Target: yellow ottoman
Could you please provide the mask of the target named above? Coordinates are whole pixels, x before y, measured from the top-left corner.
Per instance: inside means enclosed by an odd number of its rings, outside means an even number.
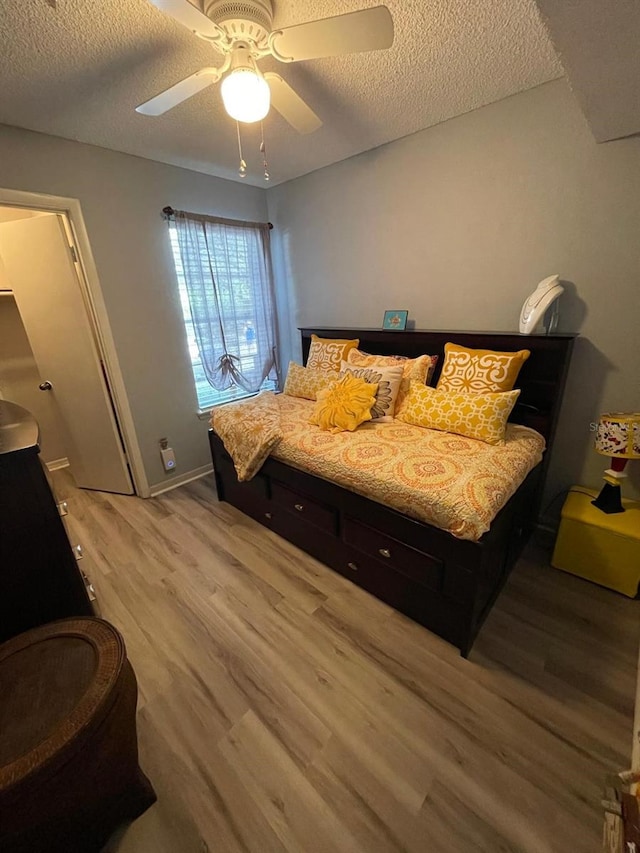
[[[623,499],[624,513],[606,514],[592,505],[591,500],[597,496],[598,491],[576,486],[569,493],[562,510],[560,526],[552,559],[552,566],[618,591],[630,597],[636,597],[640,580],[640,502]]]

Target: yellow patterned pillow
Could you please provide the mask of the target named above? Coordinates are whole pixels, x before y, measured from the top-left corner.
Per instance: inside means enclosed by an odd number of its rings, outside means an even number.
[[[306,368],[294,362],[290,362],[284,387],[283,393],[292,396],[316,401],[317,392],[336,380],[336,374],[334,371],[316,370],[312,368]]]
[[[396,416],[399,420],[415,425],[454,433],[495,445],[504,444],[506,425],[510,414],[520,393],[519,389],[507,392],[488,392],[477,394],[447,391],[432,388],[412,381],[411,386],[403,411]]]
[[[359,343],[359,339],[350,340],[338,339],[330,339],[320,338],[312,333],[310,348],[306,364],[307,367],[322,370],[334,370],[336,373],[340,371],[340,366],[343,359],[347,360],[347,355],[351,349],[357,347]]]
[[[424,384],[428,381],[438,360],[438,356],[422,355],[416,358],[408,358],[401,356],[385,356],[368,354],[354,348],[349,351],[346,361],[351,365],[362,368],[371,367],[403,366],[403,375],[398,392],[395,404],[395,416],[401,410],[409,390],[410,381],[414,380]]]
[[[530,355],[530,350],[522,350],[515,352],[506,352],[478,349],[471,349],[452,343],[446,343],[445,348],[445,360],[437,386],[438,390],[460,391],[468,393],[497,392],[504,392],[512,390],[521,368]]]
[[[375,397],[378,385],[367,383],[364,379],[356,377],[351,374],[346,374],[330,387],[319,391],[316,404],[310,422],[317,425],[324,430],[329,430],[333,433],[344,431],[353,431],[363,422],[371,420],[371,409],[375,402]]]

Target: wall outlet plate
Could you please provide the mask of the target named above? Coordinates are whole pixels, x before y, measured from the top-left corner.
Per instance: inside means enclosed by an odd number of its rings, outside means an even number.
[[[168,448],[161,449],[160,453],[165,471],[173,471],[176,467],[176,463],[175,456],[174,452],[172,448],[166,447]]]

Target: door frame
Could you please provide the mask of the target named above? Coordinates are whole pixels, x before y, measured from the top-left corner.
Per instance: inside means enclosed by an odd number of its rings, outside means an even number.
[[[149,497],[150,489],[144,468],[138,440],[99,278],[79,200],[72,198],[0,188],[0,205],[65,215],[72,231],[74,245],[78,258],[76,279],[80,288],[98,355],[104,365],[105,378],[119,427],[136,494],[142,497]]]

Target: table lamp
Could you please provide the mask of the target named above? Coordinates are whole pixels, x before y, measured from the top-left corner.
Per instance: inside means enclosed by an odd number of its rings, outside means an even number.
[[[604,475],[605,482],[598,497],[591,503],[606,514],[620,513],[625,511],[621,501],[621,482],[626,476],[624,469],[628,459],[640,458],[640,412],[630,413],[613,412],[602,414],[598,424],[595,443],[595,448],[598,453],[611,457],[612,464],[610,469],[605,470]]]

